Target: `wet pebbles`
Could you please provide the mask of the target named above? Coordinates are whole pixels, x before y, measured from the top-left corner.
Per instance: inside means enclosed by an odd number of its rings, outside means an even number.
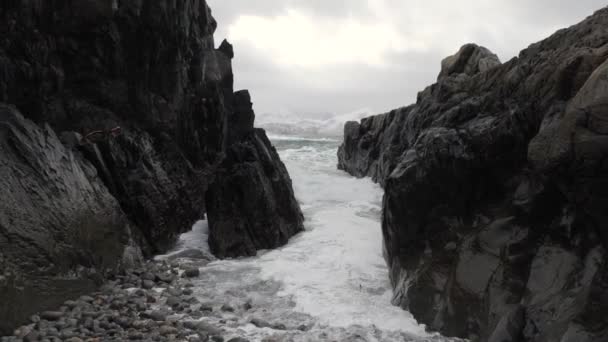
[[[74,300],[67,301],[57,310],[43,312],[31,317],[31,324],[17,329],[14,336],[0,338],[0,342],[27,341],[36,341],[53,342],[60,341],[79,342],[124,341],[185,341],[189,342],[210,341],[221,342],[225,340],[222,328],[198,320],[212,313],[215,309],[210,305],[202,303],[194,296],[190,279],[201,276],[198,267],[188,267],[181,269],[175,264],[171,265],[164,262],[149,262],[144,269],[131,271],[110,281],[97,292]],[[231,307],[226,304],[221,310],[230,311]],[[240,338],[230,340],[242,342],[248,340]]]

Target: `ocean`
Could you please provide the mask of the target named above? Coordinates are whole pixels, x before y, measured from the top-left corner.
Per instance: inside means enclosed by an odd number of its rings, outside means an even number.
[[[338,138],[316,136],[312,138],[271,134],[270,137],[291,175],[295,193],[305,216],[305,231],[291,239],[288,245],[276,250],[259,252],[256,257],[232,260],[215,261],[201,269],[201,278],[195,281],[195,293],[202,302],[215,307],[227,304],[232,307],[247,305],[251,309],[232,312],[217,310],[203,319],[211,323],[225,321],[232,335],[260,341],[449,341],[439,335],[426,333],[424,326],[417,323],[410,313],[391,304],[392,292],[388,277],[388,271],[382,254],[381,211],[383,190],[369,179],[357,179],[337,169],[337,150],[341,142]],[[208,250],[207,241],[208,228],[204,220],[195,225],[193,231],[182,236],[176,250],[194,248]]]

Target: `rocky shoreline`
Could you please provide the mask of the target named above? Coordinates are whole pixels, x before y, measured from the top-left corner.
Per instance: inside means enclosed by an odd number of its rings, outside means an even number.
[[[200,276],[199,266],[206,264],[209,260],[189,259],[170,259],[165,261],[149,261],[143,266],[115,276],[97,291],[74,300],[68,300],[58,309],[51,311],[44,311],[30,317],[31,324],[16,329],[13,336],[0,338],[1,342],[24,341],[42,341],[46,342],[63,341],[76,342],[91,341],[183,341],[246,342],[246,339],[235,337],[227,338],[221,326],[206,323],[200,319],[222,311],[235,311],[229,303],[219,306],[202,302],[194,296],[192,280]],[[251,307],[251,303],[243,302],[243,308]]]
[[[220,257],[235,257],[255,254],[256,250],[279,247],[303,229],[303,216],[292,190],[291,179],[263,130],[254,129],[253,103],[247,91],[234,91],[232,66],[233,48],[226,40],[217,47],[214,37],[217,24],[206,1],[194,0],[123,1],[107,0],[71,1],[16,1],[0,1],[0,188],[4,191],[0,209],[0,335],[9,334],[34,313],[56,307],[66,300],[95,290],[104,280],[129,269],[139,269],[142,261],[165,251],[198,220],[208,216],[213,251]]]

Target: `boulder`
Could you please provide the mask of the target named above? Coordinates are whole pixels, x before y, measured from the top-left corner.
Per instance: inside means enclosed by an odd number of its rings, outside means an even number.
[[[472,76],[478,73],[484,72],[494,67],[501,65],[499,58],[487,48],[479,46],[475,44],[466,44],[457,53],[444,59],[441,64],[441,71],[439,75],[439,79],[459,74],[464,74]]]
[[[240,91],[235,93],[232,104],[234,113],[228,119],[233,129],[229,136],[226,155],[218,169],[214,182],[210,186],[206,196],[209,227],[209,245],[213,254],[220,258],[248,256],[254,256],[258,250],[275,248],[285,245],[291,237],[303,230],[303,216],[293,191],[291,179],[277,152],[268,139],[264,130],[253,128],[255,115],[253,111],[250,96],[247,91]]]
[[[254,256],[258,250],[269,249],[285,245],[292,236],[303,230],[303,216],[293,192],[289,175],[284,165],[262,129],[257,129],[248,138],[229,147],[227,156],[221,166],[214,183],[212,183],[207,194],[207,206],[210,231],[209,243],[212,253],[221,258],[247,256]]]

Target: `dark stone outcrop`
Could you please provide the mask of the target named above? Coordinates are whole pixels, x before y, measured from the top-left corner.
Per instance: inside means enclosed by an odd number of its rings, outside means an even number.
[[[220,258],[256,255],[256,250],[269,249],[286,244],[290,237],[303,230],[303,216],[294,195],[291,180],[284,165],[262,129],[253,129],[254,114],[249,93],[246,91],[236,92],[233,103],[234,109],[229,119],[232,130],[236,135],[230,135],[226,155],[217,172],[216,176],[207,193],[207,205],[210,230],[209,242],[212,252]]]
[[[75,131],[83,135],[120,126],[123,132],[114,139],[100,138],[83,147],[86,156],[97,168],[102,179],[133,222],[141,228],[146,240],[146,250],[151,253],[163,250],[177,235],[203,216],[208,165],[215,163],[222,153],[226,118],[222,97],[231,94],[231,70],[222,64],[222,53],[214,51],[213,33],[216,26],[205,1],[122,1],[118,7],[113,0],[94,0],[81,2],[59,1],[11,1],[0,4],[0,30],[3,39],[0,43],[0,101],[14,105],[27,117],[38,123],[49,123],[56,132]]]
[[[141,261],[141,252],[133,240],[129,221],[117,202],[100,180],[94,167],[74,152],[64,147],[50,126],[39,127],[23,117],[12,107],[0,105],[0,186],[2,193],[0,204],[0,304],[0,332],[9,332],[16,322],[24,321],[33,312],[52,307],[58,307],[67,296],[77,296],[94,289],[104,274]]]
[[[227,157],[222,164],[216,178],[216,182],[211,185],[207,194],[208,218],[210,226],[210,248],[217,257],[255,256],[257,250],[268,249],[286,244],[290,237],[303,230],[303,217],[298,204],[295,200],[292,188],[284,185],[292,183],[287,171],[263,130],[257,129],[248,138],[231,146],[227,153]]]
[[[441,71],[438,77],[439,80],[455,75],[463,74],[471,76],[481,72],[484,72],[492,68],[500,65],[501,63],[496,55],[486,48],[473,44],[466,44],[457,53],[444,59],[441,64]]]
[[[562,30],[521,52],[520,56],[500,66],[489,50],[468,44],[456,55],[444,61],[438,82],[422,91],[414,105],[345,125],[345,142],[339,152],[339,167],[357,176],[371,176],[385,187],[382,222],[385,253],[395,294],[395,303],[411,311],[419,321],[445,334],[483,341],[608,341],[607,232],[608,172],[608,9],[602,9],[578,25]]]
[[[82,289],[90,288],[90,281],[78,271],[84,267],[97,274],[120,268],[122,252],[130,243],[147,257],[164,250],[206,213],[205,196],[214,203],[213,208],[235,205],[231,197],[205,195],[221,164],[217,187],[226,182],[245,188],[271,184],[274,192],[284,196],[278,210],[284,223],[267,228],[256,247],[271,248],[283,243],[301,226],[301,214],[293,195],[288,177],[276,153],[263,154],[271,148],[267,146],[243,160],[230,159],[230,168],[262,156],[263,172],[257,174],[260,183],[251,184],[248,180],[228,179],[225,157],[233,154],[234,146],[253,144],[262,133],[254,133],[252,104],[246,92],[234,93],[231,60],[234,55],[233,47],[225,40],[216,51],[213,36],[217,25],[205,0],[168,1],[97,0],[79,1],[39,1],[15,0],[0,2],[0,102],[14,107],[2,106],[4,124],[1,151],[3,191],[15,191],[13,199],[2,203],[0,234],[0,263],[13,278],[37,277],[31,288],[42,289],[32,300],[53,296],[52,300],[40,300],[36,306],[22,294],[12,295],[19,284],[6,282],[7,277],[0,273],[0,289],[12,289],[0,304],[0,335],[7,332],[27,315],[78,294],[77,279],[83,280]],[[234,211],[238,219],[256,226],[258,217],[252,211],[264,212],[278,204],[274,198],[263,196],[253,203],[237,202],[248,208]],[[221,227],[211,226],[212,239],[230,244],[235,229],[225,222]],[[76,230],[81,219],[84,232],[92,231],[81,240],[71,232]],[[55,282],[50,273],[63,280],[67,274],[76,281]],[[272,228],[281,229],[276,240],[270,233]],[[88,238],[100,242],[90,246]],[[21,153],[30,153],[21,159],[16,156]]]

